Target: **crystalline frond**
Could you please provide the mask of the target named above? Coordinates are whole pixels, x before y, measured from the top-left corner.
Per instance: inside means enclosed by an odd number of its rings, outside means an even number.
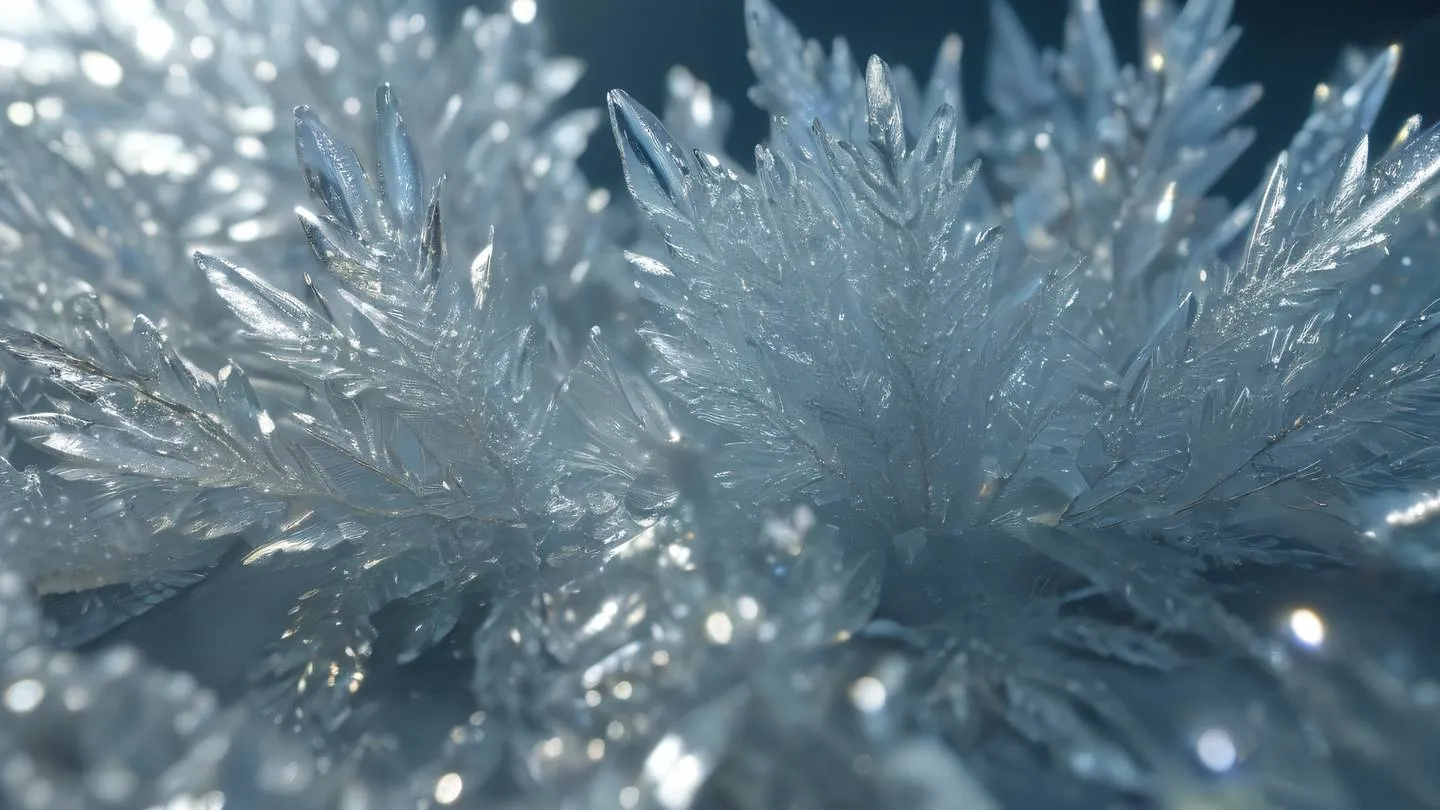
[[[66,461],[58,472],[66,478],[114,483],[119,489],[141,482],[160,484],[175,501],[154,517],[163,524],[181,522],[188,500],[208,491],[247,490],[257,496],[255,519],[278,507],[261,505],[291,498],[325,498],[347,503],[356,509],[382,514],[455,510],[459,495],[450,493],[440,477],[424,480],[400,464],[388,437],[372,434],[345,435],[308,414],[274,415],[261,406],[242,369],[229,364],[211,377],[181,358],[154,325],[142,316],[136,320],[127,351],[100,328],[93,329],[86,357],[46,338],[7,328],[0,332],[0,345],[15,357],[47,374],[48,379],[79,400],[64,412],[32,414],[13,418],[10,425],[33,443]]]
[[[1360,135],[1370,133],[1390,88],[1400,61],[1399,46],[1390,46],[1367,58],[1357,53],[1342,61],[1341,69],[1332,81],[1317,85],[1310,114],[1291,140],[1286,152],[1292,181],[1298,189],[1309,189],[1309,193],[1317,193],[1325,188],[1325,182]],[[1263,183],[1240,210],[1245,215],[1253,216],[1254,209],[1265,189]]]
[[[837,38],[828,56],[820,42],[805,39],[794,25],[768,0],[745,0],[749,60],[759,82],[750,92],[752,101],[775,117],[776,137],[814,154],[820,147],[809,130],[816,121],[839,140],[860,143],[870,138],[866,74],[854,59],[844,38]],[[921,130],[941,107],[948,104],[955,119],[956,161],[963,164],[974,156],[961,96],[960,75],[961,40],[953,34],[942,45],[928,83],[922,90],[913,74],[904,67],[891,68],[890,77],[898,101],[907,112],[904,124],[911,139],[921,136]],[[983,202],[983,192],[977,188],[964,203],[972,208]]]
[[[355,516],[452,515],[466,511],[460,490],[428,455],[407,449],[403,433],[383,417],[333,399],[308,413],[285,413],[264,408],[240,368],[230,363],[212,377],[179,356],[158,329],[141,315],[120,342],[109,335],[94,300],[76,310],[92,312],[90,325],[72,351],[49,339],[6,327],[0,335],[5,350],[43,375],[66,396],[56,398],[57,411],[45,413],[42,406],[8,420],[12,430],[61,462],[53,471],[17,471],[6,461],[7,514],[2,518],[9,554],[42,592],[60,594],[104,586],[106,593],[68,598],[59,615],[64,636],[81,640],[148,608],[200,578],[240,532],[285,548],[321,548],[364,537]]]
[[[976,137],[1018,236],[1039,256],[1079,251],[1090,259],[1100,326],[1107,339],[1128,352],[1173,301],[1180,274],[1192,271],[1187,254],[1225,225],[1229,206],[1205,196],[1254,138],[1235,123],[1259,98],[1259,88],[1222,89],[1209,86],[1240,33],[1229,25],[1232,0],[1192,0],[1177,12],[1168,0],[1142,3],[1140,64],[1121,67],[1096,0],[1072,0],[1063,51],[1042,58],[1008,5],[999,0],[993,4],[994,43],[987,72],[987,97],[998,115],[980,127]]]
[[[452,266],[442,227],[439,184],[429,189],[397,102],[388,86],[379,89],[377,107],[378,164],[368,175],[355,152],[307,109],[297,111],[296,140],[300,163],[321,213],[301,212],[301,223],[324,270],[319,283],[307,275],[307,302],[269,285],[249,271],[203,256],[199,261],[258,349],[314,386],[332,385],[349,399],[389,411],[407,425],[423,449],[464,478],[468,498],[485,512],[497,515],[514,509],[522,500],[510,473],[520,468],[541,427],[563,369],[542,323],[547,308],[542,290],[530,302],[510,300],[516,285],[503,283],[502,259],[492,244],[476,258],[466,274]],[[320,289],[338,287],[337,294],[328,298]]]
[[[48,599],[47,612],[54,623],[50,636],[66,646],[91,640],[199,582],[231,545],[215,538],[171,530],[156,532],[153,526],[132,508],[128,500],[94,483],[67,481],[37,468],[18,470],[7,460],[0,459],[0,553],[9,569],[24,577],[30,588]]]
[[[1327,190],[1316,199],[1297,193],[1285,156],[1277,164],[1261,201],[1240,261],[1233,269],[1211,267],[1207,280],[1174,313],[1124,371],[1102,439],[1109,457],[1126,460],[1100,474],[1068,519],[1113,524],[1137,523],[1157,529],[1203,534],[1202,525],[1226,527],[1230,542],[1242,541],[1247,532],[1301,537],[1324,548],[1354,535],[1354,494],[1346,492],[1346,480],[1378,475],[1440,439],[1432,414],[1440,395],[1440,375],[1436,369],[1433,313],[1425,309],[1399,321],[1376,344],[1358,344],[1347,337],[1340,290],[1365,282],[1383,260],[1387,243],[1425,225],[1440,184],[1440,131],[1412,139],[1370,169],[1365,139],[1344,156]],[[1244,553],[1240,544],[1227,553]]]
[[[805,40],[792,23],[779,12],[769,0],[745,0],[746,27],[749,43],[748,59],[760,82],[750,93],[753,103],[774,115],[784,115],[793,122],[798,138],[807,140],[804,134],[812,122],[818,121],[841,139],[861,138],[866,105],[864,83],[845,40],[837,37],[832,53],[827,54],[819,42]]]
[[[239,366],[227,365],[212,377],[181,358],[149,320],[138,317],[124,347],[109,336],[97,311],[82,343],[84,355],[42,337],[7,328],[0,339],[8,352],[39,370],[70,396],[63,411],[34,413],[10,419],[15,431],[61,460],[58,475],[88,484],[66,488],[51,488],[49,475],[37,473],[29,485],[47,503],[23,507],[37,517],[67,523],[76,534],[73,566],[46,588],[61,592],[85,585],[138,584],[159,572],[202,568],[225,549],[220,539],[244,532],[273,548],[302,550],[362,541],[377,559],[389,555],[383,521],[404,516],[456,517],[473,511],[459,482],[390,415],[339,396],[313,396],[305,412],[272,411],[262,406]],[[397,537],[427,543],[424,532],[401,533]],[[150,593],[162,595],[169,581],[157,581]],[[19,539],[33,544],[41,539],[27,533]]]
[[[301,211],[301,223],[320,266],[315,276],[305,275],[303,300],[230,263],[202,254],[196,260],[257,356],[268,361],[266,397],[257,396],[239,365],[230,361],[212,376],[174,349],[162,331],[142,315],[128,332],[113,332],[93,295],[76,297],[66,343],[12,328],[0,334],[2,346],[69,395],[50,413],[31,413],[10,420],[20,435],[63,461],[57,475],[84,483],[77,520],[123,509],[135,534],[129,569],[112,562],[104,534],[84,550],[69,578],[164,595],[139,579],[159,569],[155,559],[180,560],[223,550],[214,540],[241,532],[253,547],[245,562],[255,565],[286,554],[330,551],[342,558],[332,587],[316,589],[269,657],[273,705],[322,724],[342,721],[370,656],[368,615],[395,602],[429,606],[398,642],[402,657],[413,657],[444,635],[459,617],[461,591],[488,571],[534,563],[531,539],[497,549],[498,528],[539,521],[564,470],[539,461],[535,450],[566,367],[551,341],[544,291],[517,305],[499,250],[489,245],[464,273],[452,266],[442,228],[439,184],[428,186],[413,142],[390,88],[378,92],[376,165],[368,173],[355,152],[307,109],[297,110],[295,140],[299,161],[319,212]],[[313,684],[306,674],[318,666],[351,674]],[[100,604],[97,615],[114,618],[123,605]]]
[[[1196,0],[1177,10],[1165,1],[1143,3],[1140,64],[1121,66],[1096,0],[1071,0],[1063,50],[1042,55],[1006,2],[993,3],[994,28],[985,93],[996,115],[973,130],[966,124],[961,95],[959,38],[946,39],[924,89],[907,71],[895,70],[892,80],[913,138],[934,111],[947,104],[956,111],[957,159],[964,162],[979,153],[986,182],[961,204],[967,218],[991,224],[1006,222],[1029,253],[1051,263],[1076,254],[1087,257],[1086,292],[1095,313],[1084,328],[1092,345],[1130,351],[1143,340],[1146,327],[1159,319],[1195,270],[1192,254],[1218,250],[1237,234],[1229,205],[1205,195],[1252,141],[1252,133],[1235,124],[1260,96],[1256,86],[1227,91],[1209,86],[1240,33],[1229,25],[1230,0]],[[859,142],[870,137],[864,77],[841,40],[828,58],[818,43],[807,42],[767,0],[747,3],[752,64],[760,81],[754,99],[776,116],[777,140],[796,144],[799,158],[822,151],[808,132],[813,120],[841,139]],[[1384,83],[1371,82],[1367,89],[1383,96]]]
[[[757,150],[758,177],[751,182],[703,157],[688,158],[655,118],[621,93],[611,94],[611,112],[633,195],[667,244],[669,257],[636,258],[646,293],[664,313],[644,330],[659,361],[659,383],[681,397],[700,418],[735,434],[720,478],[749,503],[765,503],[779,493],[846,500],[897,531],[975,519],[1003,499],[1008,482],[1038,474],[1025,467],[1038,447],[1054,448],[1051,461],[1064,454],[1070,435],[1083,420],[1083,408],[1071,408],[1064,419],[1051,418],[1089,374],[1083,351],[1055,326],[1068,298],[1067,274],[1032,270],[1007,290],[995,278],[1001,267],[997,233],[961,222],[958,215],[975,171],[956,164],[956,118],[944,105],[912,143],[888,67],[873,59],[866,73],[866,138],[854,144],[817,125],[806,131],[820,151],[788,142]]]
[[[259,350],[289,370],[313,394],[271,413],[254,394],[238,366],[226,365],[213,379],[179,356],[149,320],[138,317],[128,352],[111,339],[93,302],[91,321],[78,337],[81,354],[34,334],[7,331],[6,348],[85,401],[61,413],[21,416],[12,423],[39,445],[68,460],[61,474],[130,492],[155,490],[141,503],[156,528],[178,527],[211,537],[258,523],[273,532],[287,502],[312,502],[308,521],[288,521],[283,535],[271,547],[322,547],[367,533],[338,527],[344,510],[374,516],[426,515],[516,521],[541,480],[521,489],[515,479],[536,439],[557,380],[547,365],[546,335],[491,291],[492,250],[464,274],[451,271],[442,238],[438,196],[427,188],[395,99],[382,87],[377,122],[380,159],[372,182],[351,150],[305,109],[297,115],[297,147],[310,187],[327,213],[301,218],[339,296],[329,304],[312,282],[310,301],[300,301],[237,267],[203,255],[198,261]],[[341,514],[314,506],[316,500],[345,506]]]
[[[61,0],[29,0],[0,22],[0,35],[26,55],[22,65],[0,67],[0,93],[17,125],[32,129],[82,168],[114,163],[150,206],[157,231],[187,247],[213,250],[265,271],[286,266],[303,244],[288,220],[288,211],[301,200],[292,181],[291,136],[278,111],[309,103],[350,142],[365,138],[370,128],[364,100],[384,81],[409,91],[420,129],[416,148],[434,165],[467,166],[466,176],[451,193],[478,221],[457,239],[456,251],[473,255],[483,249],[486,227],[505,231],[526,264],[564,280],[601,237],[586,186],[572,165],[600,117],[593,112],[555,117],[551,109],[581,75],[578,61],[546,57],[541,26],[469,10],[454,35],[447,35],[430,0],[279,3],[234,3],[211,0],[159,0],[83,7]],[[604,276],[607,262],[596,259],[597,275]]]

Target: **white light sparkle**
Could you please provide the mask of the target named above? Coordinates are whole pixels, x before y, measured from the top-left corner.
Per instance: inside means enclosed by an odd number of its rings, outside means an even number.
[[[1231,735],[1225,729],[1211,728],[1200,733],[1196,739],[1195,748],[1197,756],[1205,767],[1215,773],[1223,773],[1232,769],[1238,763],[1238,750]]]
[[[450,772],[443,775],[437,780],[434,791],[434,797],[437,803],[444,805],[450,805],[459,799],[463,789],[463,779],[458,773]]]
[[[538,5],[536,0],[513,0],[510,7],[510,12],[513,19],[520,24],[529,24],[534,22],[538,13]]]
[[[1307,647],[1317,648],[1323,645],[1326,635],[1326,627],[1321,617],[1314,611],[1308,608],[1300,608],[1295,610],[1290,614],[1288,622],[1290,631],[1297,641]]]

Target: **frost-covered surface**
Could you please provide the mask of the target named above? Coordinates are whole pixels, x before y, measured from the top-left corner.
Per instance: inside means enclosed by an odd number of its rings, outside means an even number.
[[[602,114],[560,108],[579,66],[545,54],[533,3],[517,0],[506,15],[466,14],[452,38],[422,4],[171,0],[87,3],[37,0],[0,25],[0,347],[0,713],[0,796],[13,807],[323,807],[792,808],[1425,806],[1440,802],[1440,663],[1434,651],[1440,427],[1436,324],[1440,133],[1411,120],[1398,138],[1368,134],[1400,55],[1349,58],[1252,196],[1227,202],[1209,190],[1251,140],[1238,121],[1259,94],[1210,86],[1235,37],[1226,0],[1141,3],[1141,53],[1123,65],[1092,0],[1072,2],[1062,50],[1040,53],[1005,5],[996,5],[986,84],[990,114],[972,125],[960,89],[961,40],[945,38],[928,77],[806,41],[768,0],[745,3],[757,102],[775,118],[754,158],[719,155],[730,108],[683,69],[671,73],[663,117],[618,90],[607,101],[634,208],[588,186],[574,165]],[[217,694],[109,639],[158,606],[221,626],[198,595],[233,582],[291,582],[296,600],[244,668],[250,686]]]

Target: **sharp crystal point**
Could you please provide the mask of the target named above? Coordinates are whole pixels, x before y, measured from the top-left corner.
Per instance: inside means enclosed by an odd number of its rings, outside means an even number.
[[[672,204],[683,205],[688,193],[689,169],[680,147],[675,144],[659,119],[622,91],[611,91],[608,96],[613,131],[622,153],[628,181],[633,193],[640,199],[656,191]]]

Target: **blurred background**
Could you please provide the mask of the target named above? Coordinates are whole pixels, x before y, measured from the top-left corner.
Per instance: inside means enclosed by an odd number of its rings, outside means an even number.
[[[1261,130],[1256,145],[1226,181],[1225,192],[1248,191],[1270,158],[1285,144],[1306,115],[1315,83],[1329,78],[1341,47],[1350,44],[1376,49],[1397,41],[1406,47],[1396,91],[1379,127],[1386,139],[1409,113],[1423,112],[1428,120],[1440,117],[1440,0],[1236,0],[1235,21],[1245,33],[1220,78],[1227,85],[1261,82],[1267,94],[1248,122]],[[601,103],[604,91],[620,86],[649,106],[660,106],[666,69],[683,63],[736,108],[736,124],[730,138],[730,153],[745,156],[765,134],[766,119],[745,100],[753,76],[746,61],[742,0],[539,0],[540,12],[552,31],[556,53],[580,56],[590,68],[575,97],[583,103]],[[985,57],[990,14],[988,0],[775,0],[807,36],[826,42],[843,34],[859,59],[874,53],[893,63],[908,63],[926,76],[942,37],[953,30],[964,36],[967,103],[973,116],[981,110],[980,80]],[[1040,45],[1059,44],[1067,0],[1010,0]],[[1136,51],[1136,22],[1139,0],[1100,0],[1121,57],[1130,60]],[[619,181],[618,160],[611,149],[592,149],[585,166],[596,182],[612,186]],[[483,0],[486,10],[501,8],[507,0]]]

